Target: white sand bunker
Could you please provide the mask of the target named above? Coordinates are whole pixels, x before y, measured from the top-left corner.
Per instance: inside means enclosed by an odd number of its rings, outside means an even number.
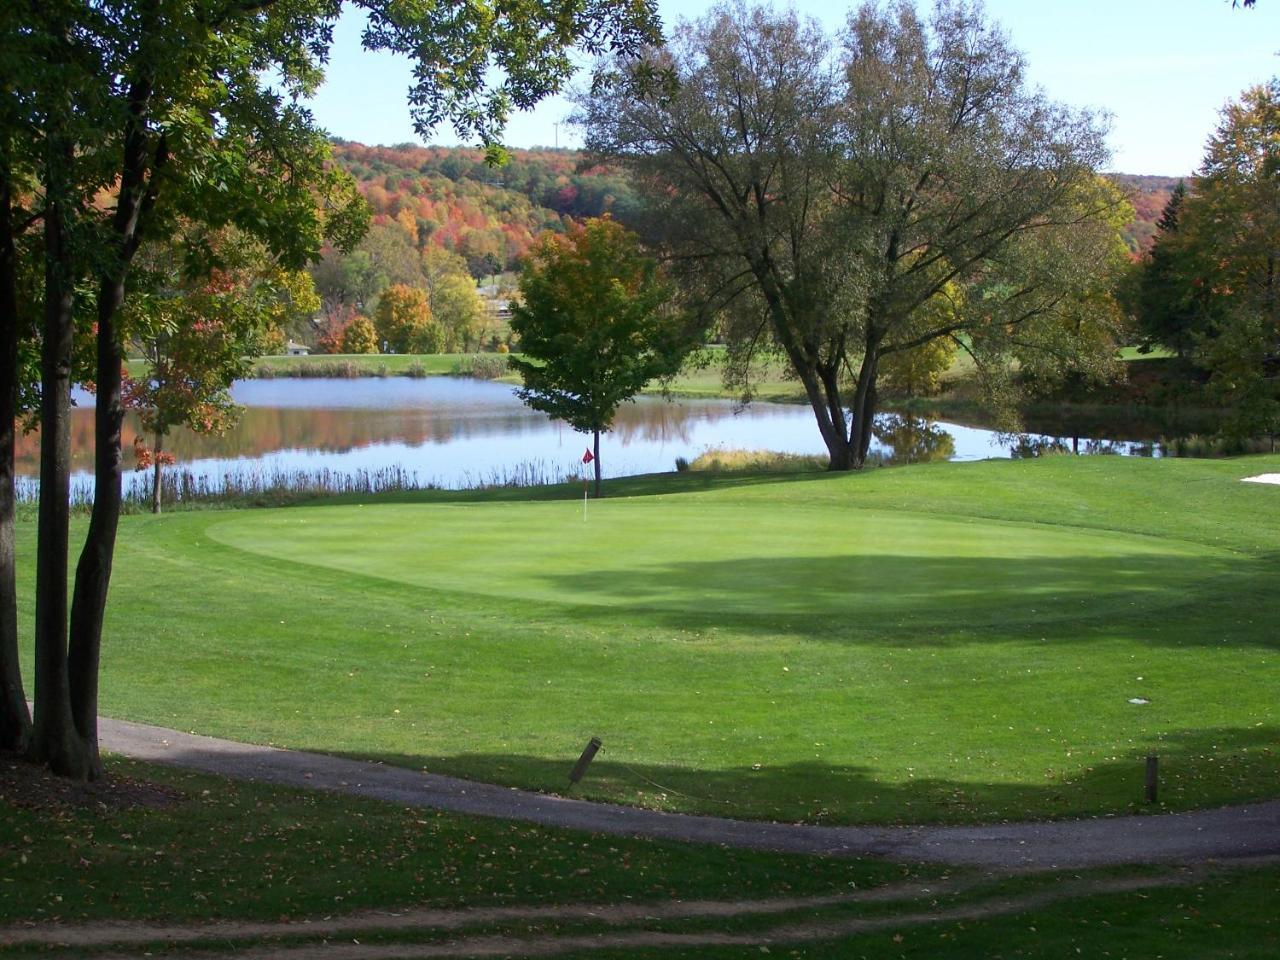
[[[1280,473],[1268,473],[1251,477],[1243,478],[1243,482],[1248,482],[1270,484],[1280,485]]]

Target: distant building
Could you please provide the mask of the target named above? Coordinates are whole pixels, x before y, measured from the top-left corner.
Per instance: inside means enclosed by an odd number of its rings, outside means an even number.
[[[305,356],[309,355],[310,349],[307,345],[288,340],[286,347],[286,355],[291,356]]]

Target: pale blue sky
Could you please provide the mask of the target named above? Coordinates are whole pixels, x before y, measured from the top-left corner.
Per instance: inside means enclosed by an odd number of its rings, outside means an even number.
[[[1112,114],[1112,169],[1132,173],[1183,175],[1195,170],[1222,106],[1247,87],[1280,73],[1280,0],[1260,0],[1258,9],[1232,11],[1229,0],[986,0],[988,14],[1002,25],[1028,60],[1030,79],[1056,99],[1074,105],[1101,108]],[[359,49],[360,21],[346,13],[337,31],[327,82],[312,104],[318,123],[334,135],[371,144],[416,141],[404,102],[410,74],[405,60]],[[554,145],[558,131],[552,126],[566,117],[569,106],[558,97],[512,120],[506,140],[512,146]],[[850,4],[800,0],[791,6],[824,22],[831,31],[841,26]],[[664,22],[697,15],[712,5],[711,0],[660,0]],[[562,124],[557,135],[561,146],[576,146],[577,137]],[[442,128],[432,142],[451,144],[459,142],[450,129]]]

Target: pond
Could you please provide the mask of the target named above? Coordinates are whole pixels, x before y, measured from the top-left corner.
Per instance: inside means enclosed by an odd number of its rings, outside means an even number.
[[[233,397],[245,408],[238,424],[222,437],[201,437],[184,430],[165,440],[181,471],[214,481],[230,475],[284,478],[325,473],[336,475],[394,473],[417,484],[455,488],[523,480],[557,480],[581,474],[581,456],[591,439],[522,405],[510,385],[456,377],[246,380],[234,384]],[[674,470],[677,457],[690,460],[711,449],[765,449],[796,454],[820,454],[825,451],[810,409],[802,404],[754,403],[744,408],[727,399],[664,399],[645,395],[621,408],[613,431],[602,437],[601,460],[605,477]],[[972,459],[1029,455],[1056,445],[1071,449],[1072,439],[1039,434],[1011,437],[975,427],[886,413],[878,419],[874,452],[896,460]],[[74,485],[82,492],[90,485],[93,396],[77,392],[73,419]],[[1077,439],[1079,451],[1152,454],[1152,445],[1136,438]],[[19,439],[16,470],[29,488],[38,472],[38,437],[31,433]],[[141,426],[131,415],[124,430],[126,464],[132,466],[132,444]],[[125,484],[140,490],[149,478],[143,473],[130,471]]]

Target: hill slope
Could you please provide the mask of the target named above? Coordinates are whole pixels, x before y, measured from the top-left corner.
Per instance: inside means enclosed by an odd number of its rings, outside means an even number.
[[[333,147],[337,161],[354,175],[373,212],[374,223],[399,224],[416,246],[436,245],[464,256],[477,276],[491,271],[495,263],[502,269],[514,268],[538,234],[545,230],[563,230],[568,220],[610,214],[625,220],[638,200],[623,175],[601,167],[578,172],[579,154],[568,150],[512,150],[510,162],[501,168],[486,167],[481,150],[403,145],[383,148],[338,140]]]
[[[625,222],[632,218],[640,200],[623,172],[607,167],[580,168],[582,157],[576,150],[512,150],[510,163],[500,168],[486,166],[481,151],[472,148],[411,145],[371,146],[339,140],[334,143],[335,159],[355,176],[373,212],[375,223],[400,225],[416,246],[436,245],[464,256],[477,277],[498,268],[515,269],[537,235],[545,230],[563,230],[569,220],[610,214]],[[1155,235],[1155,223],[1179,178],[1116,173],[1107,175],[1128,194],[1137,215],[1123,236],[1134,255],[1148,251]]]

